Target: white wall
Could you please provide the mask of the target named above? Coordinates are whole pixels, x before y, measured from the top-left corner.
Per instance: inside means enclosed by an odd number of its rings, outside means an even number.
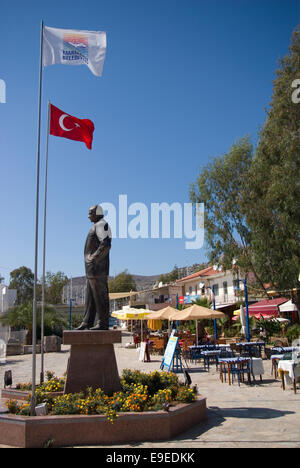
[[[11,307],[13,307],[17,298],[17,291],[14,289],[8,289],[7,285],[1,284],[0,285],[0,314],[3,313],[7,312],[7,310]]]

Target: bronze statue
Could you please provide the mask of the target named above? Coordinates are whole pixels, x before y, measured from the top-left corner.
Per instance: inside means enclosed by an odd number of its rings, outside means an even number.
[[[87,237],[84,250],[85,268],[86,272],[87,284],[85,311],[83,321],[77,330],[83,330],[87,329],[96,330],[109,330],[109,301],[108,286],[109,264],[109,253],[111,246],[111,231],[108,224],[104,219],[103,210],[100,205],[94,205],[89,210],[89,219],[94,225],[90,230]],[[96,324],[94,325],[96,319]]]

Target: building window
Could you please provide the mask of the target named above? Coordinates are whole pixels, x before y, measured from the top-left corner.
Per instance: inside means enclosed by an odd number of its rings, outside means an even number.
[[[218,284],[214,284],[212,287],[212,288],[214,295],[215,296],[219,296],[219,286]]]
[[[190,285],[189,289],[189,293],[191,296],[192,292],[192,287]]]
[[[223,283],[223,287],[224,295],[228,295],[228,288],[227,281],[226,281],[224,282]]]

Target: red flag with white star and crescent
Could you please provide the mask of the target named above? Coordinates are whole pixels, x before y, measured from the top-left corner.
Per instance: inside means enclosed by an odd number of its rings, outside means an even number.
[[[89,150],[92,148],[92,144],[94,128],[94,125],[92,121],[88,119],[79,119],[66,113],[58,108],[51,104],[50,105],[50,134],[56,136],[67,138],[72,140],[84,142]]]

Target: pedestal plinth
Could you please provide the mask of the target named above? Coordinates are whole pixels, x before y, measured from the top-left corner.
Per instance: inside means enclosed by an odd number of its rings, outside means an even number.
[[[93,389],[100,388],[108,395],[121,389],[113,343],[121,343],[121,331],[113,330],[107,330],[96,331],[84,330],[82,331],[64,331],[63,336],[63,343],[71,346],[69,361],[68,360],[67,374],[64,393],[69,393],[86,392],[87,387],[92,387]]]

